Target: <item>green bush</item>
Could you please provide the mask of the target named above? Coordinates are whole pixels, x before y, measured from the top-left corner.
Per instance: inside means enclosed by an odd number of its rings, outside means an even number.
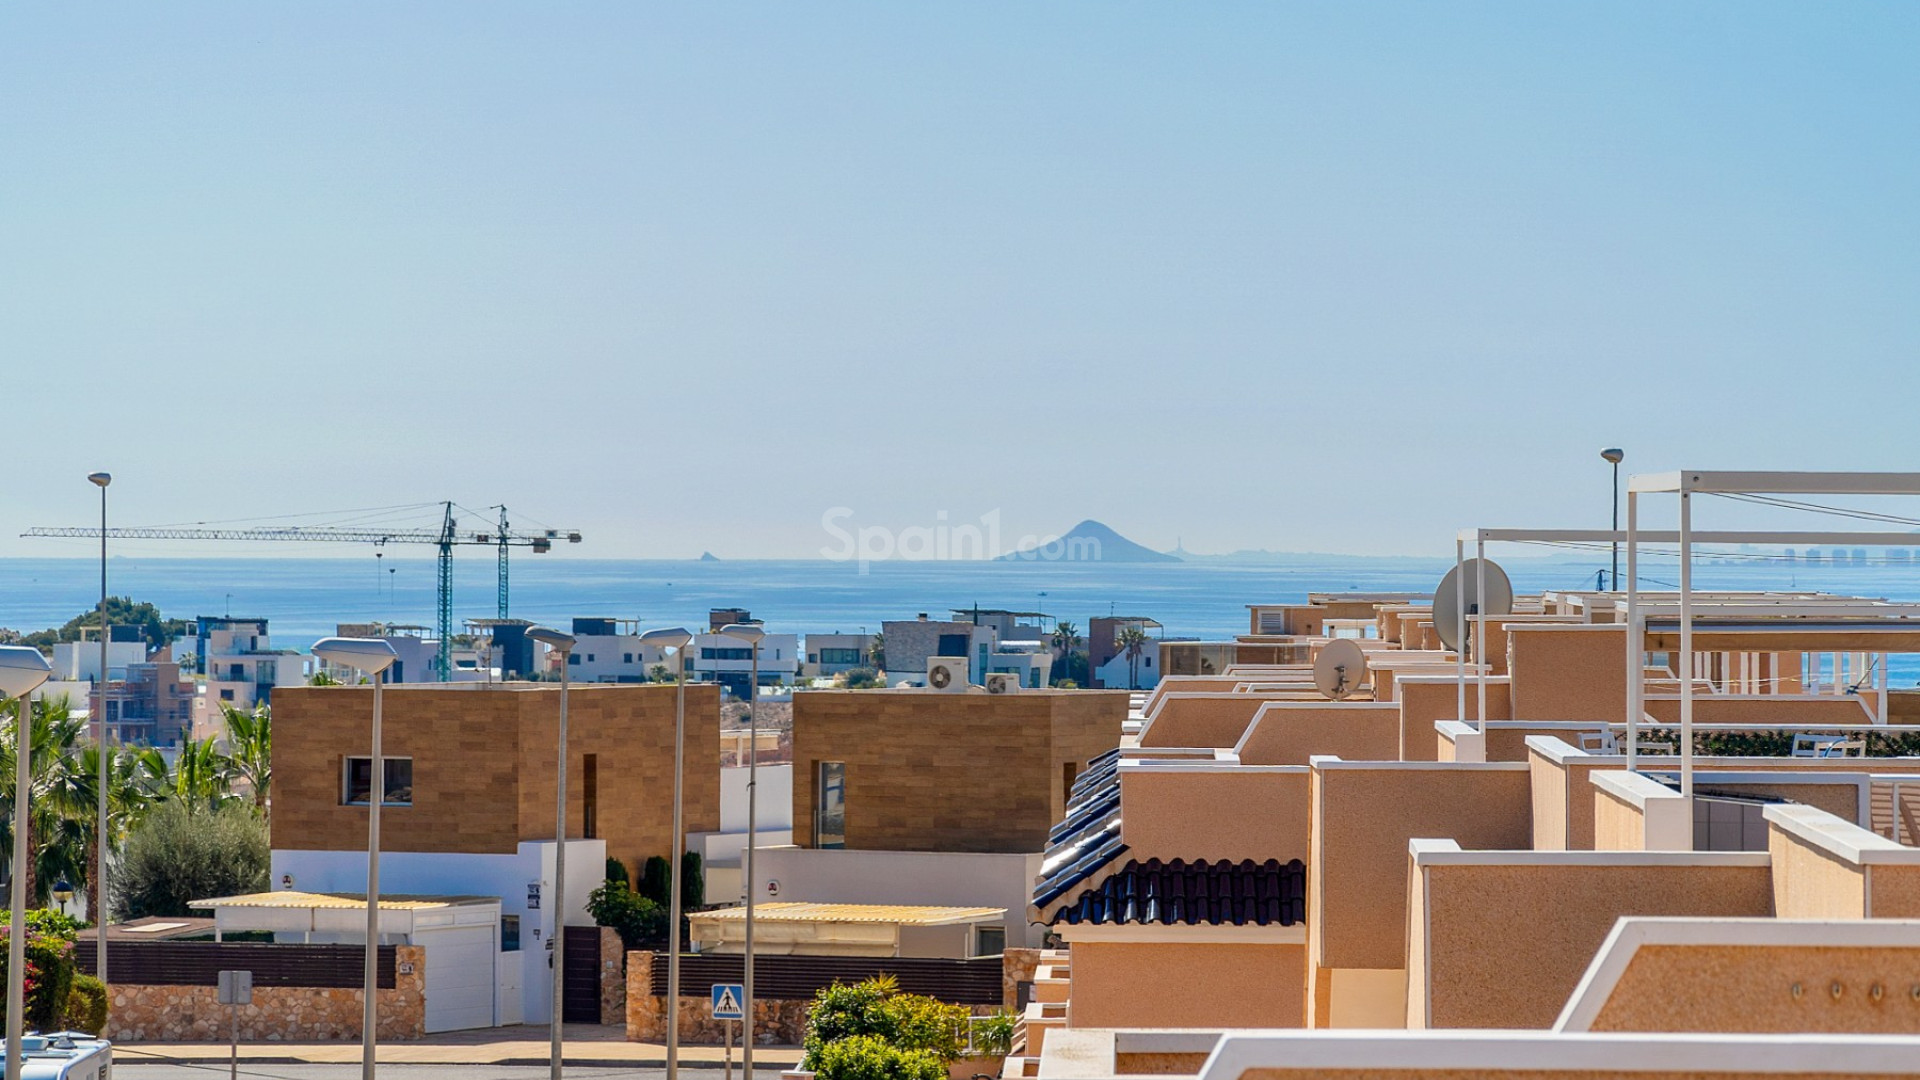
[[[611,882],[617,882],[631,886],[631,880],[626,865],[620,860],[609,856],[605,862],[605,880]]]
[[[946,1080],[947,1070],[944,1063],[932,1053],[920,1050],[901,1049],[876,1036],[858,1035],[835,1041],[824,1047],[810,1066],[822,1080]]]
[[[632,950],[665,938],[667,929],[667,913],[657,904],[631,891],[623,881],[610,880],[590,893],[586,908],[597,924],[615,929],[627,949]]]
[[[188,906],[191,900],[263,891],[268,888],[269,850],[267,827],[248,802],[232,801],[192,810],[179,801],[167,801],[154,807],[128,837],[120,863],[112,879],[114,916],[123,920],[152,916],[187,916],[195,914]]]
[[[648,858],[644,863],[638,890],[640,896],[664,908],[668,906],[671,887],[669,862],[665,857],[656,855]]]
[[[975,1050],[992,1057],[1004,1057],[1011,1054],[1017,1018],[1010,1012],[1002,1011],[981,1019],[973,1028]]]
[[[705,905],[703,862],[699,852],[685,851],[682,856],[681,871],[681,902],[683,911],[692,911]]]
[[[29,926],[25,950],[26,965],[25,1026],[30,1030],[51,1031],[58,1030],[75,977],[73,943],[69,940],[37,933]],[[7,980],[9,928],[0,924],[0,985]],[[4,1015],[4,1003],[0,1001],[0,1015]]]
[[[84,1031],[93,1035],[99,1035],[104,1031],[108,1017],[109,999],[105,984],[93,976],[76,974],[73,981],[62,1026],[68,1029]]]
[[[25,911],[26,923],[30,932],[70,942],[76,940],[78,932],[82,925],[78,920],[57,910],[49,908],[38,908]]]
[[[804,1038],[807,1062],[801,1067],[825,1073],[819,1063],[829,1048],[848,1040],[872,1037],[899,1051],[927,1054],[941,1066],[960,1057],[964,1049],[964,1034],[969,1014],[964,1007],[942,1003],[932,997],[900,993],[892,976],[881,976],[852,985],[836,984],[821,990],[816,996]]]

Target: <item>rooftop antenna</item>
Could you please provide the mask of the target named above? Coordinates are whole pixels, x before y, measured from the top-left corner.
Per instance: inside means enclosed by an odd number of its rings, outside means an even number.
[[[1313,664],[1313,680],[1320,693],[1332,700],[1342,700],[1357,690],[1367,669],[1365,653],[1352,639],[1338,638],[1327,643],[1320,651]]]
[[[1466,560],[1448,570],[1434,593],[1432,610],[1435,632],[1444,646],[1459,652],[1467,635],[1464,631],[1476,617],[1505,615],[1512,613],[1514,596],[1510,579],[1504,570],[1493,561],[1475,558]]]

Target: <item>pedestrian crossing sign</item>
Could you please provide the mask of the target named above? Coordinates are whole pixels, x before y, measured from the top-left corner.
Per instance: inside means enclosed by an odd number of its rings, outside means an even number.
[[[718,1020],[742,1020],[744,1016],[743,1004],[744,996],[742,984],[724,984],[716,983],[711,986],[711,1018]]]

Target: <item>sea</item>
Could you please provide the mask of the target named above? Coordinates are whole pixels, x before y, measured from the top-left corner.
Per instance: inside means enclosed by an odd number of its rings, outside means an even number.
[[[510,615],[565,628],[575,616],[607,616],[658,626],[705,627],[710,608],[744,607],[778,633],[878,631],[881,622],[979,607],[1042,612],[1085,628],[1093,615],[1147,616],[1161,623],[1167,637],[1218,639],[1247,631],[1247,604],[1296,602],[1321,591],[1430,592],[1452,563],[1451,558],[1278,555],[1254,561],[1147,563],[946,560],[845,562],[824,559],[691,561],[581,559],[559,553],[521,556],[511,564]],[[275,647],[305,649],[344,622],[434,625],[437,566],[432,558],[158,558],[124,555],[109,558],[109,591],[155,604],[167,618],[227,615],[267,618]],[[1920,564],[1842,565],[1737,557],[1695,561],[1695,585],[1704,589],[1800,589],[1920,601]],[[99,590],[98,561],[78,558],[0,558],[0,627],[28,631],[58,626],[94,605]],[[1520,592],[1594,587],[1609,558],[1603,553],[1498,558]],[[483,556],[455,560],[455,621],[498,615],[496,560]],[[1643,558],[1642,587],[1661,590],[1675,583],[1675,561]],[[1891,663],[1895,686],[1920,681],[1920,656]]]

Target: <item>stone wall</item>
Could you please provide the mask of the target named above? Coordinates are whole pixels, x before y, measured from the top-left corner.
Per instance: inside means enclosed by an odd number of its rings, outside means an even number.
[[[666,997],[651,994],[654,953],[645,951],[627,953],[624,1011],[627,1041],[657,1043],[666,1040]],[[754,1002],[756,1040],[759,1045],[798,1045],[803,1039],[811,1000],[772,1000],[761,998]],[[687,1045],[723,1045],[726,1023],[711,1019],[709,998],[681,995],[679,1013],[680,1042]],[[740,1037],[736,1030],[736,1046]]]
[[[1018,984],[1033,982],[1039,964],[1042,950],[1034,948],[1009,948],[1003,951],[1003,1008],[1018,1011]]]
[[[229,1037],[231,1007],[218,1004],[214,986],[113,984],[107,1034],[113,1041],[162,1042],[225,1042]],[[361,1035],[362,991],[358,988],[257,986],[250,1005],[237,1007],[241,1042],[290,1042],[358,1039]],[[396,955],[396,988],[378,991],[380,1040],[420,1039],[424,1034],[424,949],[419,946],[399,946]]]
[[[600,988],[601,992],[600,1021],[603,1025],[625,1024],[627,992],[625,977],[626,949],[617,932],[608,927],[600,927]]]

